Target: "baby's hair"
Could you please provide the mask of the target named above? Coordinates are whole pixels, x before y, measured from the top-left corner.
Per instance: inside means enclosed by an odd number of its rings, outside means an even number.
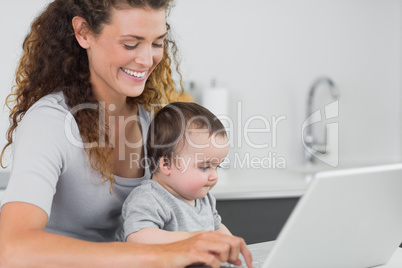
[[[205,130],[210,136],[217,135],[228,136],[221,121],[211,112],[206,108],[195,103],[187,102],[174,102],[167,105],[158,111],[151,123],[148,131],[147,144],[148,163],[152,173],[158,172],[158,163],[162,157],[165,161],[169,161],[183,148],[186,143],[186,134],[189,129],[200,130]]]

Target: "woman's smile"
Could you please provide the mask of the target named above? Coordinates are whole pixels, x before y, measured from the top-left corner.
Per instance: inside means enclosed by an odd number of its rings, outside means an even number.
[[[140,80],[140,81],[144,80],[147,76],[148,71],[136,71],[128,69],[122,67],[121,70],[126,74],[130,76],[130,78],[134,78],[136,80]]]

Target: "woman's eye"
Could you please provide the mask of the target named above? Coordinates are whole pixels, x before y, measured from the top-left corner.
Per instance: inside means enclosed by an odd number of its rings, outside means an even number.
[[[210,168],[207,166],[203,167],[200,167],[201,170],[204,171],[208,170]]]
[[[124,44],[124,46],[127,50],[131,50],[135,49],[138,45],[139,44],[135,45],[128,45]]]
[[[163,44],[159,44],[153,43],[153,46],[157,48],[163,48]]]

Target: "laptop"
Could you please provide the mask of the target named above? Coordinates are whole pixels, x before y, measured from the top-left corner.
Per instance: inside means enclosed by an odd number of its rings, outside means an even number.
[[[296,206],[275,242],[250,245],[249,247],[253,254],[253,259],[256,267],[271,268],[346,268],[350,267],[357,268],[371,267],[384,264],[389,260],[402,241],[402,164],[389,165],[339,170],[322,172],[315,174],[307,190]],[[222,267],[237,267],[232,265],[226,266]]]

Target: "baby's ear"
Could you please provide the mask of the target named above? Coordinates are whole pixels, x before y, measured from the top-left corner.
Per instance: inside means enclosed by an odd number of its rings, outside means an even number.
[[[164,175],[169,176],[171,172],[170,162],[167,158],[163,157],[161,157],[159,161],[159,167],[160,173],[161,171]]]

